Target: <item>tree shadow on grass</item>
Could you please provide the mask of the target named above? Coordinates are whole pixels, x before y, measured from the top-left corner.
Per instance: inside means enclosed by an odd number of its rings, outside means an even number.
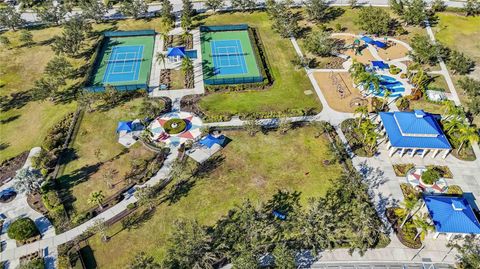
[[[16,116],[12,116],[5,119],[0,120],[0,124],[6,124],[16,120],[16,119],[20,118],[20,115],[14,115]]]
[[[4,96],[0,97],[0,107],[2,112],[4,112],[8,111],[12,109],[19,109],[26,105],[28,102],[32,101],[32,97],[30,92],[28,91],[23,91],[19,92],[10,94],[10,96]]]
[[[2,151],[6,149],[10,146],[10,144],[5,142],[1,142],[3,143],[0,143],[0,151]]]

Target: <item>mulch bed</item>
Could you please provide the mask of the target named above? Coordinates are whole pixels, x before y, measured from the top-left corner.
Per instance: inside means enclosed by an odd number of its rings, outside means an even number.
[[[44,205],[41,199],[41,195],[37,193],[37,194],[27,196],[27,202],[31,208],[40,213],[44,215],[48,214],[48,211]]]
[[[419,237],[417,237],[415,241],[412,241],[413,238],[408,238],[406,234],[405,233],[404,229],[406,229],[406,224],[402,229],[400,228],[401,222],[395,214],[394,212],[395,208],[387,208],[386,213],[385,213],[388,220],[392,225],[392,228],[400,242],[407,247],[414,249],[418,249],[422,247],[422,243]]]
[[[9,178],[13,178],[15,175],[16,171],[20,169],[24,164],[28,156],[29,152],[25,151],[17,156],[4,161],[0,166],[0,186],[2,186]]]

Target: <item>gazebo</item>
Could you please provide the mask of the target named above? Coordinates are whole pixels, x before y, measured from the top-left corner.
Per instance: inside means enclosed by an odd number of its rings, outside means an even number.
[[[169,62],[171,63],[175,63],[180,61],[185,57],[186,57],[185,47],[171,47],[167,49],[167,57]]]
[[[423,198],[427,207],[430,216],[433,222],[436,232],[434,236],[436,238],[441,234],[446,234],[448,239],[455,235],[463,235],[473,234],[477,236],[480,234],[480,223],[468,201],[463,196],[459,197],[435,195],[425,195]]]
[[[402,156],[407,152],[412,158],[417,152],[423,159],[430,150],[432,153],[431,158],[436,157],[439,152],[443,152],[442,158],[446,158],[452,148],[448,140],[434,115],[420,110],[415,110],[411,112],[380,112],[380,127],[382,132],[386,134],[387,142],[387,147],[390,157],[397,153]]]

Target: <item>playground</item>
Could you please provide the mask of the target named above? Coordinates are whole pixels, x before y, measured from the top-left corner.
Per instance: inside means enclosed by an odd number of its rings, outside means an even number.
[[[353,86],[353,82],[348,72],[315,72],[314,75],[315,79],[328,103],[331,108],[339,112],[353,113],[358,105],[367,105],[367,99],[363,97],[359,90]]]

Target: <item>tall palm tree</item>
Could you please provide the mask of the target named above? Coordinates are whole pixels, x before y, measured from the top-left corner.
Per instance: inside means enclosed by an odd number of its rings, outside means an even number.
[[[402,204],[405,210],[408,212],[405,217],[400,226],[401,229],[409,219],[414,216],[423,205],[422,201],[416,197],[407,197],[403,202]],[[416,211],[414,212],[412,211],[416,209]]]
[[[373,129],[370,129],[366,135],[365,142],[368,146],[369,144],[368,152],[373,154],[374,147],[377,145],[378,137],[378,133]]]
[[[365,69],[365,65],[355,60],[354,60],[350,68],[349,67],[349,71],[351,75],[354,80],[362,73],[366,72]]]
[[[382,109],[385,109],[385,107],[388,103],[388,99],[392,94],[392,92],[390,90],[386,89],[384,91],[383,100]]]
[[[365,72],[359,74],[355,80],[354,78],[356,85],[360,84],[364,85],[364,90],[365,90],[372,85],[373,85],[374,89],[373,89],[375,93],[378,93],[380,89],[380,78],[375,74],[368,72],[365,71]]]
[[[166,61],[167,57],[165,53],[161,52],[157,52],[156,55],[156,60],[159,64],[163,64],[164,69],[166,69]]]
[[[461,143],[458,149],[457,154],[459,154],[462,148],[465,144],[466,143],[471,142],[469,143],[474,143],[479,141],[479,136],[475,127],[467,125],[468,124],[463,124],[458,128],[459,134],[458,139]]]
[[[429,75],[426,73],[424,69],[420,68],[414,75],[412,78],[412,82],[416,87],[419,90],[423,92],[431,79]]]
[[[96,204],[101,208],[99,209],[103,210],[102,202],[103,202],[105,197],[102,191],[98,191],[90,193],[90,195],[87,202],[90,204]]]
[[[428,215],[426,214],[421,214],[416,216],[413,220],[413,224],[416,228],[417,229],[417,233],[413,240],[415,240],[420,236],[421,241],[423,241],[428,233],[431,231],[433,231],[434,227],[427,221]]]
[[[445,131],[447,134],[451,135],[458,131],[460,127],[464,125],[465,124],[464,120],[457,117],[455,117],[445,121],[443,123]]]
[[[187,86],[188,85],[190,85],[190,83],[193,78],[193,64],[192,60],[188,57],[184,57],[182,61],[181,68],[181,69],[185,76]]]
[[[363,141],[364,143],[367,139],[367,138],[371,132],[375,132],[375,127],[376,127],[371,120],[367,120],[362,122],[359,129],[363,133],[364,137]]]
[[[367,106],[363,105],[358,107],[356,107],[354,112],[359,116],[359,119],[357,128],[360,128],[360,125],[362,121],[368,114],[368,110]]]

